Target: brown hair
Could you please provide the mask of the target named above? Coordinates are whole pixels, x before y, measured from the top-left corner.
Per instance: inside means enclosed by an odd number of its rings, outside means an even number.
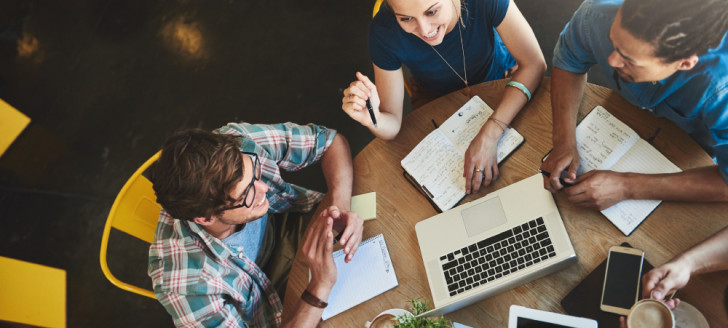
[[[201,129],[190,129],[180,131],[168,138],[163,147],[160,158],[151,169],[151,179],[158,201],[171,216],[178,219],[192,220],[196,217],[210,218],[221,213],[223,207],[235,200],[230,197],[230,192],[242,178],[243,164],[240,149],[240,139],[236,136],[215,134]]]

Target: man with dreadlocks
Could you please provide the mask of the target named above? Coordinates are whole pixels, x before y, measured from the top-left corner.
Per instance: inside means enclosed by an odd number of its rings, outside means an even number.
[[[541,168],[551,173],[551,178],[544,178],[544,187],[554,193],[563,189],[574,205],[604,209],[626,199],[648,199],[694,201],[728,201],[728,83],[728,0],[585,0],[561,33],[554,52],[552,79],[553,137],[553,150]],[[576,117],[581,101],[586,81],[586,72],[594,65],[598,65],[605,75],[614,77],[609,86],[631,103],[658,116],[670,119],[688,134],[712,156],[717,165],[691,169],[672,174],[641,174],[606,171],[591,171],[577,177],[576,172],[580,164],[575,135]],[[573,186],[565,187],[558,179],[563,176],[565,181]]]

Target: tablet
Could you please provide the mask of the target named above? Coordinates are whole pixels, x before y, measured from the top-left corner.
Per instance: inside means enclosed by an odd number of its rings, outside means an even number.
[[[593,328],[597,328],[599,324],[595,320],[539,310],[524,307],[516,305],[511,305],[509,313],[509,323],[508,328]]]

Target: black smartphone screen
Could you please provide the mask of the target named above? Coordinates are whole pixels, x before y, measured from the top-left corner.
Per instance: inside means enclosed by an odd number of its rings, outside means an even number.
[[[602,300],[602,304],[625,309],[629,309],[634,305],[638,289],[641,271],[642,257],[638,255],[615,252],[610,252],[610,255],[607,267],[606,280]]]

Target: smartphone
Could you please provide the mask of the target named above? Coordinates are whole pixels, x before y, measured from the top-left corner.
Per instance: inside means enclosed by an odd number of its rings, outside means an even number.
[[[603,311],[624,315],[628,314],[629,310],[636,302],[638,298],[644,252],[638,249],[620,246],[612,246],[609,250],[600,307]]]

